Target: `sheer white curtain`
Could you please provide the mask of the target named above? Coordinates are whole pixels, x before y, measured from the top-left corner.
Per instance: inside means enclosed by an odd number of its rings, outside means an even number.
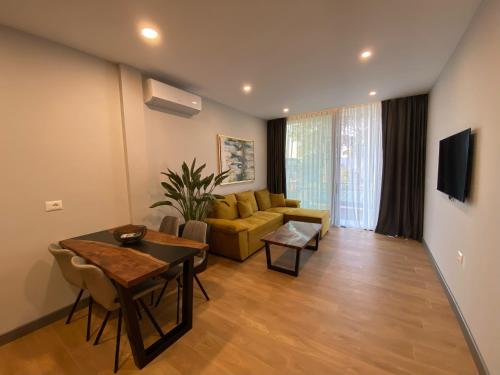
[[[332,223],[341,226],[369,229],[374,229],[377,220],[380,198],[382,167],[381,110],[381,102],[371,104],[342,108],[309,115],[296,116],[287,120],[286,165],[287,193],[289,198],[300,199],[304,208],[329,209],[332,214]]]
[[[332,204],[331,208],[333,224],[340,226],[368,229],[374,229],[377,221],[380,200],[382,169],[382,137],[381,114],[381,102],[370,104],[339,108],[333,112],[333,141],[332,145],[334,180],[332,194]]]
[[[332,155],[332,114],[327,112],[322,114],[301,116],[287,120],[286,153],[286,171],[287,197],[301,200],[303,207],[319,209],[330,209],[331,205],[332,177],[333,170]]]

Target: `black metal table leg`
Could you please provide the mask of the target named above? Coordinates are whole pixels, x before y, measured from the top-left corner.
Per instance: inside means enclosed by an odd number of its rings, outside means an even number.
[[[295,249],[296,252],[294,269],[290,269],[282,267],[276,265],[271,262],[270,246],[267,242],[266,244],[266,248],[267,268],[269,269],[287,274],[297,277],[299,273],[300,259],[300,253],[302,249]]]
[[[319,239],[321,235],[321,232],[318,232],[314,238],[315,240],[315,244],[313,245],[308,245],[307,244],[306,249],[311,250],[317,251],[319,248]]]
[[[145,349],[141,332],[140,331],[139,323],[131,293],[129,289],[117,284],[118,292],[124,315],[127,333],[135,364],[140,370],[180,338],[192,328],[193,308],[193,263],[194,259],[190,258],[183,263],[182,318],[180,323],[150,346]]]

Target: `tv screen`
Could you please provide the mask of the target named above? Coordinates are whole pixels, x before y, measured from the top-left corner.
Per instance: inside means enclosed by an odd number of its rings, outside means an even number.
[[[440,141],[439,152],[438,183],[437,189],[450,197],[458,200],[464,202],[468,194],[470,177],[472,146],[471,128],[451,136]]]

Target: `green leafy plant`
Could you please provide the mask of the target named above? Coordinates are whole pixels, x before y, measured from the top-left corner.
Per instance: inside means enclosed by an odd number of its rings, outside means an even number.
[[[154,208],[160,206],[170,206],[176,209],[182,215],[186,222],[189,220],[201,220],[205,219],[208,213],[210,203],[217,199],[222,199],[225,197],[213,193],[213,190],[223,182],[228,176],[229,170],[223,172],[217,175],[213,173],[203,178],[201,174],[206,164],[196,167],[196,157],[190,167],[183,161],[181,175],[169,169],[167,172],[160,172],[168,178],[168,182],[161,182],[162,187],[167,191],[163,194],[170,200],[165,200],[159,201],[151,205],[150,208]]]

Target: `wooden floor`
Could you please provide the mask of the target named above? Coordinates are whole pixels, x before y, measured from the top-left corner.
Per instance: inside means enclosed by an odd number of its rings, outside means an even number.
[[[318,252],[304,251],[299,278],[267,270],[264,251],[260,252],[243,263],[212,256],[208,270],[199,276],[212,299],[207,303],[195,285],[194,329],[142,370],[141,374],[291,374],[367,375],[400,374],[426,375],[439,374],[457,375],[477,373],[458,324],[424,249],[416,242],[379,236],[370,232],[347,229],[332,229],[322,241]],[[59,321],[0,348],[0,375],[28,374],[112,374],[115,319],[105,332],[103,343],[95,347],[84,341],[86,311],[77,312],[77,319],[69,325]],[[175,296],[172,292],[154,312],[165,327],[172,325],[175,318]],[[133,363],[125,334],[122,339],[122,348],[119,374],[139,373]],[[154,331],[143,318],[143,329],[150,339],[154,339]],[[292,263],[294,259],[284,254],[279,260]],[[93,330],[95,336],[100,320],[98,316],[94,321]]]

